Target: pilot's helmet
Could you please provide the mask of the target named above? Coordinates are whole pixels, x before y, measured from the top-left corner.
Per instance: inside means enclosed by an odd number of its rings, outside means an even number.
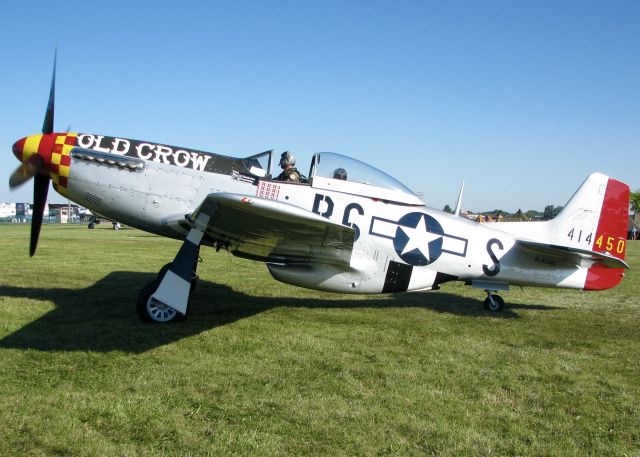
[[[286,151],[282,153],[279,165],[282,169],[289,165],[295,165],[296,161],[295,157],[290,151]]]
[[[347,180],[347,173],[345,169],[343,168],[337,168],[333,173],[333,177],[334,179]]]

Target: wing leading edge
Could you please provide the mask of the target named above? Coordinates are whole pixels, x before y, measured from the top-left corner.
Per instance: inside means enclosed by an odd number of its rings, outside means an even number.
[[[333,222],[317,214],[287,203],[245,195],[226,193],[214,193],[208,195],[198,209],[189,218],[194,221],[203,213],[211,216],[206,231],[208,243],[222,242],[234,255],[263,261],[287,265],[320,262],[349,266],[355,233],[354,229]]]

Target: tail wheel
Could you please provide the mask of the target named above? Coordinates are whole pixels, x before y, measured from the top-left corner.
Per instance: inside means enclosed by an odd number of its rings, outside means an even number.
[[[487,298],[484,301],[484,308],[492,312],[499,312],[504,310],[505,303],[503,299],[499,295],[495,294],[488,294]]]

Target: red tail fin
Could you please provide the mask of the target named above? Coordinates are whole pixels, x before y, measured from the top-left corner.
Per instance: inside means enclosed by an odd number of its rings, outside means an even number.
[[[626,184],[609,177],[606,189],[594,241],[593,250],[599,252],[605,252],[621,259],[625,258],[628,222],[629,188]],[[598,263],[588,269],[584,290],[603,290],[613,287],[619,283],[624,275],[624,270],[616,268],[606,268]]]

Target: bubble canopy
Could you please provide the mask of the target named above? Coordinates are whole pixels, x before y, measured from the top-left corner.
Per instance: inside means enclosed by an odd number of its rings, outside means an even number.
[[[336,191],[361,195],[384,200],[388,200],[411,204],[424,204],[421,200],[406,186],[386,173],[372,166],[358,160],[340,154],[329,152],[320,152],[313,156],[309,173],[309,177],[313,187],[330,189]]]

